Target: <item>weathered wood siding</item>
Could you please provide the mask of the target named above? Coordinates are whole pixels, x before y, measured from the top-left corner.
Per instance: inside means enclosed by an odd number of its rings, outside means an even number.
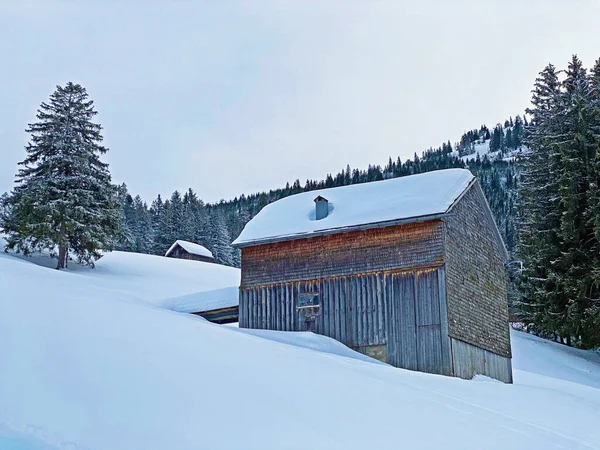
[[[493,224],[484,195],[477,181],[465,194],[452,210],[452,215],[445,220],[446,234],[446,255],[447,295],[449,326],[449,336],[507,358],[511,358],[509,326],[508,321],[507,282],[504,266],[504,256],[494,233]]]
[[[450,344],[447,333],[447,318],[445,310],[445,290],[444,267],[430,269],[392,274],[386,277],[386,295],[388,306],[388,362],[394,366],[431,373],[452,375]]]
[[[334,338],[347,345],[368,353],[368,347],[386,345],[386,361],[394,366],[433,373],[451,374],[450,345],[446,331],[444,268],[439,267],[408,271],[390,271],[269,285],[243,287],[240,291],[240,327],[295,331],[309,330]],[[314,308],[297,308],[300,292],[319,293],[320,305],[316,316]]]
[[[386,344],[384,284],[382,272],[366,275],[287,283],[280,283],[267,286],[254,286],[240,289],[240,327],[289,331],[301,331],[310,330],[333,338],[351,347]],[[310,308],[297,308],[298,298],[300,292],[315,292],[319,294],[320,302],[319,311],[314,320],[314,329],[310,328],[307,319]]]
[[[241,283],[242,287],[265,285],[277,283],[328,278],[381,271],[439,265],[443,263],[444,253],[443,224],[438,220],[329,235],[254,246],[242,248],[242,264]]]
[[[451,339],[453,366],[455,376],[466,379],[470,379],[479,374],[491,377],[507,383],[513,383],[512,372],[511,359],[486,350],[456,339]]]
[[[239,320],[239,313],[238,306],[233,306],[235,307],[224,308],[207,311],[191,313],[200,316],[214,323],[223,324],[238,322]]]

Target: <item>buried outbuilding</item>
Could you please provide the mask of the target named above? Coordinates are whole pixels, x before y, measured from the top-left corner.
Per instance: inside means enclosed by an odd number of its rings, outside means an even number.
[[[309,330],[332,337],[357,350],[402,368],[466,378],[481,374],[512,383],[511,356],[507,301],[507,285],[504,265],[509,257],[479,183],[467,169],[448,169],[383,181],[333,188],[294,195],[268,205],[248,223],[233,245],[242,249],[242,267],[239,306],[239,327],[295,331]]]
[[[213,255],[209,250],[202,245],[182,240],[176,240],[165,254],[165,257],[177,258],[207,262],[215,262]]]

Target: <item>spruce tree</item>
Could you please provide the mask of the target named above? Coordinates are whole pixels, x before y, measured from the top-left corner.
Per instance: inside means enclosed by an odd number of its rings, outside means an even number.
[[[532,94],[532,107],[527,111],[532,117],[532,122],[526,129],[525,143],[529,149],[522,155],[521,164],[522,173],[519,194],[520,203],[519,208],[520,219],[519,242],[519,255],[523,262],[524,270],[520,286],[521,298],[518,304],[522,321],[540,330],[550,331],[555,329],[554,323],[549,323],[548,305],[553,301],[554,280],[549,276],[551,263],[560,255],[560,239],[558,235],[560,216],[558,201],[558,186],[556,181],[557,161],[552,149],[555,144],[555,137],[559,132],[560,120],[557,114],[560,106],[560,84],[555,66],[549,64],[536,80]]]
[[[91,265],[101,255],[101,250],[111,250],[120,232],[120,217],[116,186],[112,185],[108,165],[99,158],[109,150],[102,146],[101,126],[93,121],[96,112],[86,90],[80,85],[69,82],[63,87],[59,85],[47,104],[43,102],[37,113],[37,122],[29,125],[26,131],[32,136],[26,148],[27,158],[22,162],[16,178],[17,185],[4,202],[9,211],[3,219],[3,229],[8,234],[7,248],[29,254],[33,251],[47,249],[55,256],[58,248],[57,269],[65,268],[69,253],[75,255],[80,262]]]
[[[225,219],[220,211],[216,210],[212,210],[210,218],[210,230],[209,234],[210,238],[210,247],[216,262],[233,267],[235,263],[233,248],[231,246],[231,238],[227,228]]]
[[[567,319],[571,334],[579,339],[579,344],[586,346],[599,342],[600,332],[595,325],[597,312],[595,308],[599,295],[598,281],[594,274],[598,264],[600,247],[598,243],[595,227],[595,215],[598,208],[598,183],[599,179],[598,164],[598,153],[600,149],[600,121],[594,107],[593,92],[591,80],[579,59],[575,55],[569,64],[564,82],[564,121],[565,131],[561,137],[561,153],[563,165],[559,180],[561,203],[563,210],[561,225],[561,236],[564,243],[564,248],[557,265],[561,266],[565,273],[563,287],[568,306]]]
[[[521,286],[522,290],[521,312],[523,319],[538,331],[555,335],[568,344],[574,343],[586,347],[600,344],[600,311],[597,305],[600,298],[600,243],[598,230],[600,197],[598,187],[600,180],[600,110],[595,104],[594,69],[589,76],[580,61],[575,55],[569,64],[564,81],[560,83],[552,66],[547,67],[536,82],[532,103],[534,107],[528,111],[533,117],[530,125],[526,127],[526,143],[530,149],[524,156],[520,195],[521,207],[520,253],[525,268]]]

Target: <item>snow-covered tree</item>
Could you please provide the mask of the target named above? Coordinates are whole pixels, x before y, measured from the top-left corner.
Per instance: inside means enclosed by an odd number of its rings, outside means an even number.
[[[521,205],[520,253],[525,267],[521,285],[522,295],[520,308],[523,320],[539,331],[556,335],[570,345],[573,341],[582,346],[600,345],[600,253],[599,234],[600,130],[600,110],[594,106],[593,70],[589,77],[578,58],[574,55],[565,73],[565,78],[561,83],[553,66],[549,65],[536,81],[533,94],[530,125],[526,127],[526,141],[529,151],[524,155],[520,195]]]
[[[233,250],[231,246],[231,238],[226,223],[225,219],[220,211],[212,211],[210,218],[210,229],[209,234],[210,240],[209,247],[212,252],[216,262],[230,266],[235,266],[235,260]]]
[[[116,187],[112,185],[108,165],[99,158],[109,150],[102,146],[101,126],[93,121],[96,112],[86,90],[80,85],[69,82],[63,87],[59,85],[47,104],[43,102],[37,113],[37,122],[29,125],[26,131],[32,135],[26,149],[27,156],[16,176],[17,185],[4,202],[9,212],[3,219],[2,227],[8,236],[7,247],[28,254],[36,250],[47,249],[58,258],[57,269],[65,268],[69,253],[73,254],[82,263],[92,265],[95,260],[101,256],[101,250],[111,250],[120,232],[121,220]]]

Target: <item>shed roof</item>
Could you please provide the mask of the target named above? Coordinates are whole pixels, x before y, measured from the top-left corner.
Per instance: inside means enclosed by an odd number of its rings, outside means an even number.
[[[392,225],[401,221],[407,222],[428,219],[446,213],[473,182],[475,176],[467,169],[446,169],[387,180],[346,186],[307,192],[284,198],[266,206],[248,223],[233,244],[240,247],[353,230],[368,226],[374,227]],[[319,196],[326,197],[329,202],[329,213],[327,217],[316,221],[314,199]]]
[[[162,306],[173,311],[188,313],[195,313],[211,311],[226,308],[234,307],[239,305],[239,290],[238,286],[224,288],[207,291],[203,291],[165,300]]]
[[[201,245],[194,243],[182,240],[177,240],[168,250],[164,255],[167,256],[178,246],[182,247],[186,251],[191,254],[213,258],[211,251]]]

